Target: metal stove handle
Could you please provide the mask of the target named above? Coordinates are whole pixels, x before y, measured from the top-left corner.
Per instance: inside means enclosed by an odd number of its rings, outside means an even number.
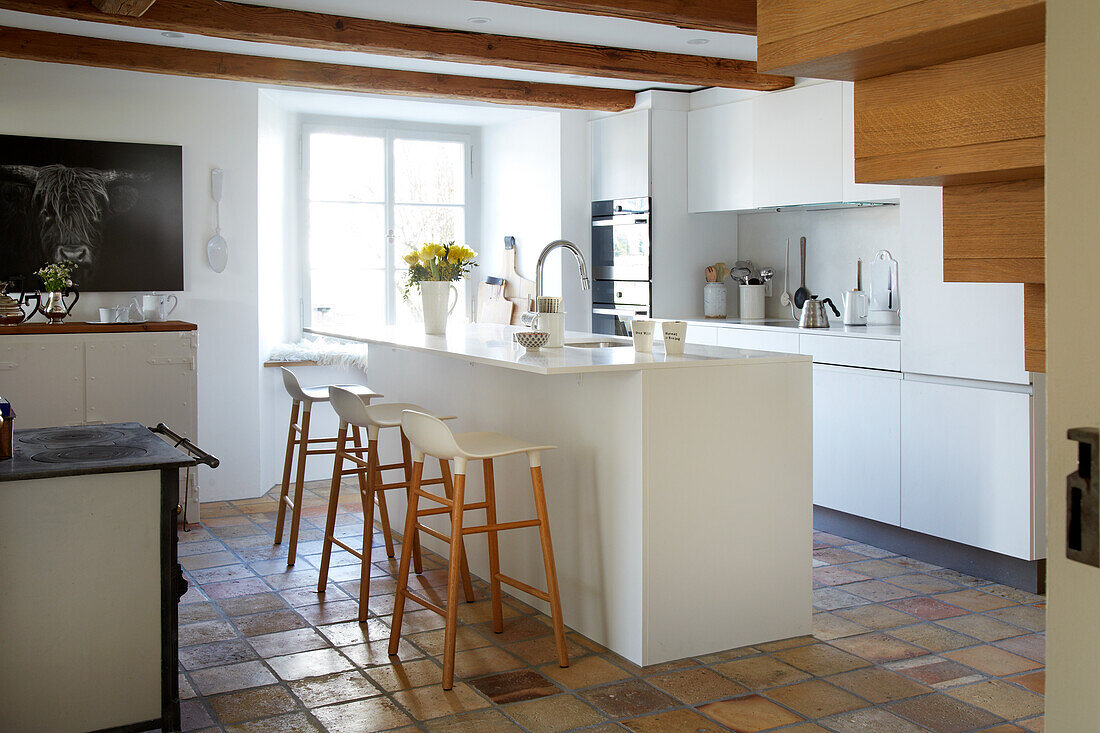
[[[178,449],[182,447],[200,463],[206,464],[211,468],[217,468],[220,464],[220,460],[198,447],[187,438],[180,436],[163,423],[159,423],[156,427],[148,428],[151,432],[163,435],[173,441]]]

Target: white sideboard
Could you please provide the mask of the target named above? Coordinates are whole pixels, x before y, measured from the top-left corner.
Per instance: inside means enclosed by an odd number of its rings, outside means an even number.
[[[12,333],[0,333],[0,395],[10,400],[16,415],[16,429],[135,421],[150,427],[162,422],[178,433],[197,442],[197,332],[192,324],[179,323],[177,330],[137,331],[114,325],[75,333],[50,333],[50,327],[38,324],[12,327]],[[195,474],[191,471],[187,502],[187,521],[199,521],[198,492]],[[57,330],[74,330],[83,324],[66,324]],[[172,325],[157,324],[166,329]]]

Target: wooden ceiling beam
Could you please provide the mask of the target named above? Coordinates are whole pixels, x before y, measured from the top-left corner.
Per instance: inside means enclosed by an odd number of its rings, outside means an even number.
[[[757,31],[757,0],[488,0],[494,2],[564,12],[599,15],[648,22],[673,25],[683,28],[754,35]]]
[[[0,57],[173,75],[329,90],[452,99],[557,108],[615,111],[630,109],[634,103],[634,93],[626,90],[527,82],[407,71],[224,53],[100,39],[0,26]]]
[[[755,62],[740,60],[620,48],[428,27],[214,0],[161,0],[141,18],[103,15],[94,5],[95,0],[0,0],[0,8],[70,19],[108,23],[246,41],[440,61],[508,67],[532,71],[697,86],[711,86],[766,91],[792,87],[792,77],[758,74]]]
[[[95,7],[100,11],[107,14],[138,17],[144,13],[153,5],[156,0],[92,0]]]

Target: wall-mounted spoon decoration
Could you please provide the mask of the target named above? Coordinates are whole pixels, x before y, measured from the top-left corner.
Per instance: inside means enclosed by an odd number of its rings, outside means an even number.
[[[226,269],[228,261],[228,243],[221,233],[220,222],[220,203],[222,198],[224,170],[220,168],[216,168],[211,171],[211,194],[215,204],[215,234],[207,241],[206,252],[208,263],[212,270],[217,273],[221,273]]]

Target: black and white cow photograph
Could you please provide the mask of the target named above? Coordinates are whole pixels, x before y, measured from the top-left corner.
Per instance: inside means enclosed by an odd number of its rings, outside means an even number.
[[[26,290],[37,290],[41,285],[34,273],[48,263],[75,263],[73,278],[77,290],[97,292],[142,291],[183,291],[182,174],[182,148],[178,146],[0,135],[0,282],[22,277]]]

